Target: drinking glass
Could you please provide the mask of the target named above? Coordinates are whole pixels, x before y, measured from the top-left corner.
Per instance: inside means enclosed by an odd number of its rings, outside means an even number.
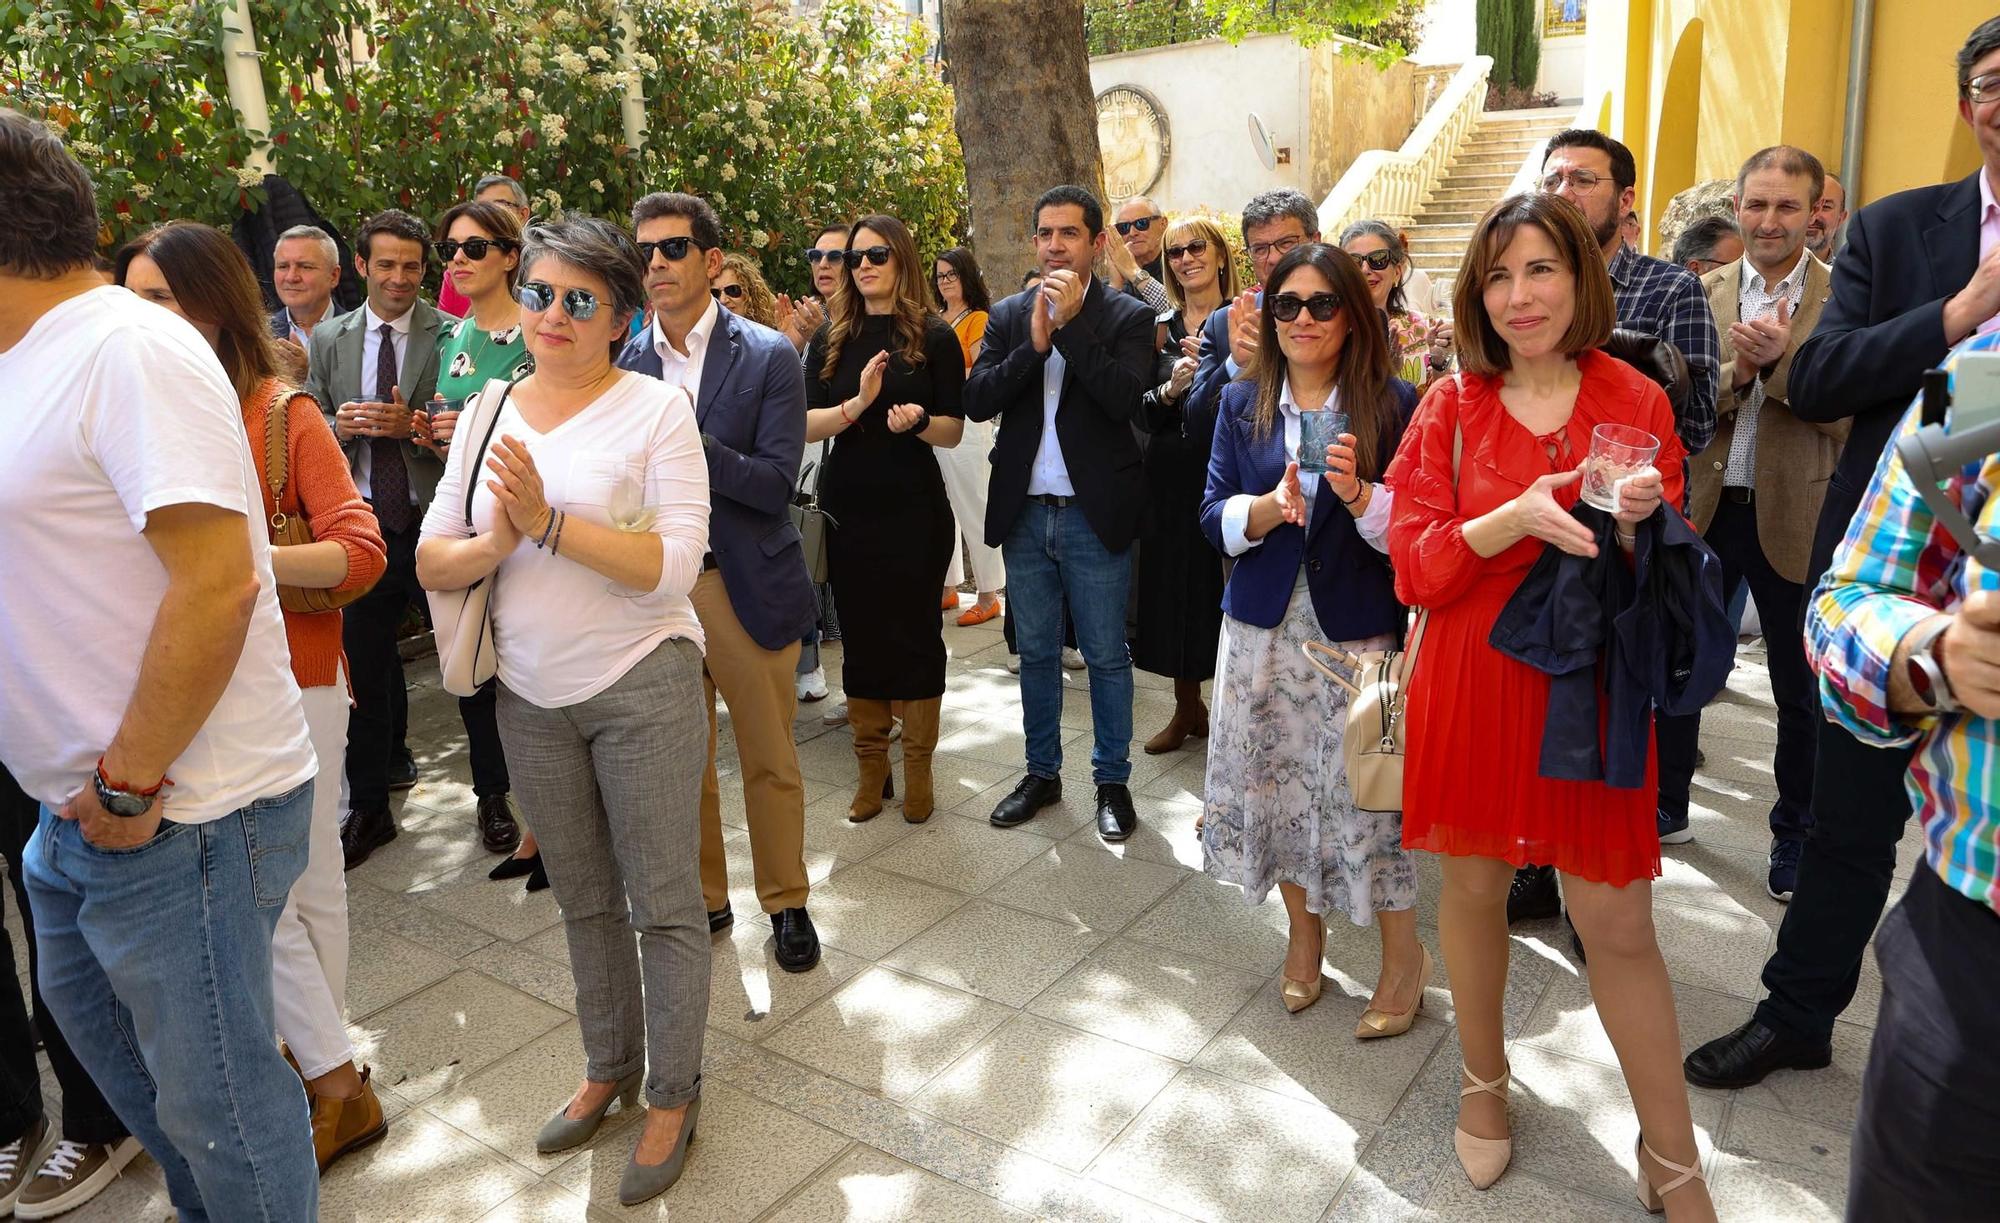
[[[1581,482],[1581,501],[1607,513],[1616,514],[1620,508],[1620,491],[1625,481],[1650,469],[1652,461],[1658,454],[1661,444],[1656,436],[1635,427],[1617,424],[1602,424],[1595,427]]]
[[[1300,438],[1298,450],[1298,466],[1302,473],[1322,474],[1327,471],[1326,448],[1337,441],[1340,435],[1349,431],[1349,415],[1333,408],[1300,412]]]
[[[460,416],[466,402],[466,398],[448,398],[441,396],[435,396],[427,406],[429,424],[434,437],[439,424],[455,422]]]

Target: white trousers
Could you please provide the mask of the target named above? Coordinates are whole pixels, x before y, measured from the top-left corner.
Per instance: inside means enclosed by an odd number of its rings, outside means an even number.
[[[348,915],[340,827],[340,809],[349,717],[348,688],[342,675],[332,685],[303,689],[302,696],[310,737],[321,767],[314,789],[308,864],[292,889],[273,936],[273,993],[277,1028],[308,1080],[323,1075],[356,1057],[344,1021],[344,997],[349,955]]]
[[[958,447],[935,450],[959,533],[969,549],[978,592],[987,593],[1001,590],[1006,585],[1004,564],[999,548],[983,543],[988,489],[992,469],[989,456],[994,444],[994,424],[967,420]],[[946,577],[946,583],[956,588],[964,579],[960,547],[954,544]]]

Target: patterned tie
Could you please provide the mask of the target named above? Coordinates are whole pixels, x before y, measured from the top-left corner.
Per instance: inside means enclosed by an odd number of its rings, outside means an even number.
[[[375,510],[382,529],[399,532],[408,529],[413,519],[409,480],[399,440],[394,438],[378,437],[370,439],[372,493]],[[398,377],[398,368],[391,324],[383,323],[379,329],[380,337],[375,385],[375,399],[379,402],[389,402]]]

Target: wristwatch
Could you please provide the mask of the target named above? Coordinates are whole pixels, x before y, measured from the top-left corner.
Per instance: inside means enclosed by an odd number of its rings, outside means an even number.
[[[1962,708],[1954,697],[1936,646],[1950,625],[1951,620],[1942,618],[1914,641],[1908,656],[1906,675],[1913,691],[1928,713],[1954,713]]]
[[[148,790],[126,789],[124,783],[112,782],[106,774],[101,757],[92,778],[96,797],[101,805],[112,814],[124,818],[133,818],[143,815],[151,809],[163,789],[170,784],[170,780],[164,777]]]

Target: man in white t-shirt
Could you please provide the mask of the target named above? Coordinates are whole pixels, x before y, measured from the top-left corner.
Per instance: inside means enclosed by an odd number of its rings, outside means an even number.
[[[98,223],[91,180],[42,123],[0,108],[0,559],[0,758],[43,811],[23,858],[37,928],[42,992],[80,1061],[161,1168],[182,1219],[306,1220],[317,1210],[317,1175],[305,1094],[273,1044],[271,932],[306,859],[314,762],[276,597],[258,483],[234,390],[204,339],[181,318],[101,281],[92,268]]]

